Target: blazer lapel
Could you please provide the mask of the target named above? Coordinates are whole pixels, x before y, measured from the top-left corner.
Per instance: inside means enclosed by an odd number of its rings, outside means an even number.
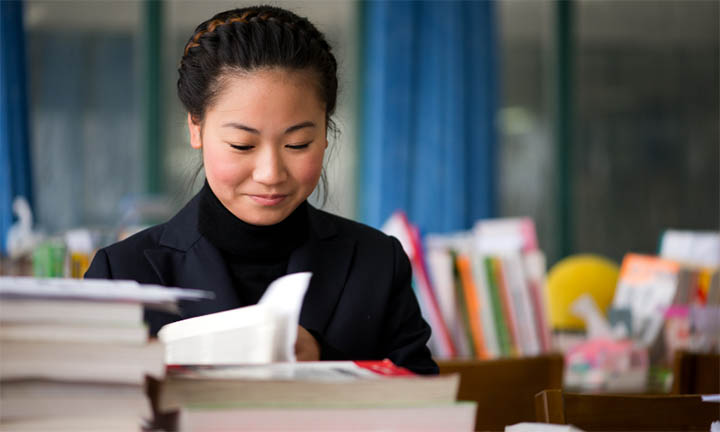
[[[234,290],[228,270],[220,253],[210,242],[197,231],[198,197],[196,196],[172,219],[167,223],[160,239],[158,248],[145,250],[144,254],[164,285],[185,288],[201,289],[213,292],[215,298],[197,301],[181,301],[179,306],[182,312],[182,318],[189,318],[239,307],[240,303]]]
[[[183,312],[183,319],[240,307],[240,303],[232,284],[229,272],[220,253],[197,229],[198,195],[168,223],[160,239],[158,248],[145,250],[144,254],[164,285],[185,288],[203,289],[214,293],[215,298],[199,301],[181,301],[180,308]],[[324,334],[342,293],[347,278],[355,247],[355,240],[339,238],[333,221],[320,211],[308,206],[310,229],[309,240],[290,255],[287,274],[311,270],[313,276],[304,300],[299,323],[305,328]]]
[[[309,241],[291,254],[288,265],[288,274],[305,271],[311,271],[313,275],[303,303],[300,318],[300,324],[307,329],[312,330],[323,335],[339,301],[346,281],[354,252],[355,242],[349,239],[344,239],[337,237],[336,228],[331,220],[314,208],[309,207],[311,235]]]

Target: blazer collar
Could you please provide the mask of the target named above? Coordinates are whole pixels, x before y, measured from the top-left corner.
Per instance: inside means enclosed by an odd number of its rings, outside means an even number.
[[[181,302],[180,307],[183,312],[183,318],[187,318],[239,307],[240,304],[232,284],[228,269],[220,252],[198,231],[198,214],[199,196],[196,195],[187,205],[166,224],[159,240],[160,247],[143,251],[164,285],[211,290],[215,295],[215,299],[193,302]],[[300,318],[300,325],[323,336],[341,295],[349,272],[356,241],[338,235],[338,228],[332,216],[308,205],[310,229],[309,239],[305,244],[291,253],[288,265],[288,273],[311,271],[313,276],[304,300]]]

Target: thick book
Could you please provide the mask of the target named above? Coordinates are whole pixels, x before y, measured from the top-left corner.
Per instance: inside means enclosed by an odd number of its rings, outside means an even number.
[[[306,407],[294,405],[281,405],[273,407],[261,407],[255,406],[239,408],[207,407],[202,408],[192,407],[183,409],[180,415],[180,430],[199,432],[240,430],[261,431],[335,431],[350,430],[373,431],[440,431],[469,432],[474,430],[476,409],[474,401],[453,403],[385,406],[386,405]]]
[[[16,341],[2,341],[0,349],[0,380],[39,379],[70,381],[128,384],[143,384],[146,374],[160,377],[164,375],[163,346],[156,342],[137,344],[103,343],[77,343],[65,342],[59,343]]]
[[[305,407],[318,406],[324,407],[336,406],[437,404],[455,402],[459,383],[459,375],[419,376],[386,361],[360,362],[340,361],[281,363],[262,365],[175,366],[169,368],[156,396],[157,408],[161,412],[196,406],[221,406],[229,408],[252,405],[301,404]]]

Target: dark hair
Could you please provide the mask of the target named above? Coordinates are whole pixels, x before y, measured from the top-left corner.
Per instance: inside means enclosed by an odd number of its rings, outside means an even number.
[[[336,137],[337,129],[331,118],[335,110],[338,90],[337,63],[330,46],[323,35],[308,19],[281,8],[270,6],[257,6],[230,10],[219,13],[199,25],[187,43],[178,69],[179,75],[177,86],[179,98],[194,121],[201,121],[207,108],[221,90],[221,78],[227,73],[242,73],[270,67],[277,67],[295,70],[308,70],[314,74],[314,80],[321,99],[326,105],[326,124],[329,131]],[[320,179],[322,205],[327,201],[327,180],[324,171]],[[194,174],[196,178],[203,166]]]
[[[180,63],[177,87],[179,97],[188,112],[196,119],[202,119],[206,110],[220,89],[219,79],[227,72],[249,72],[266,67],[278,67],[296,70],[308,70],[314,72],[320,98],[326,105],[326,118],[330,127],[330,117],[335,111],[338,86],[336,61],[331,49],[322,33],[306,19],[286,10],[270,6],[259,6],[231,10],[219,13],[198,26],[186,45],[183,57]]]

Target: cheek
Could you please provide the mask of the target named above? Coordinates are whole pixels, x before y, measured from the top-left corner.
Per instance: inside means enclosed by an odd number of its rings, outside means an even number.
[[[206,174],[209,179],[217,185],[223,185],[232,186],[242,182],[249,174],[249,169],[243,164],[233,158],[233,155],[228,155],[227,152],[223,152],[211,147],[207,147],[203,154]]]
[[[322,171],[323,153],[312,154],[300,161],[293,167],[293,176],[298,182],[308,186],[312,186],[314,188],[319,178]]]

